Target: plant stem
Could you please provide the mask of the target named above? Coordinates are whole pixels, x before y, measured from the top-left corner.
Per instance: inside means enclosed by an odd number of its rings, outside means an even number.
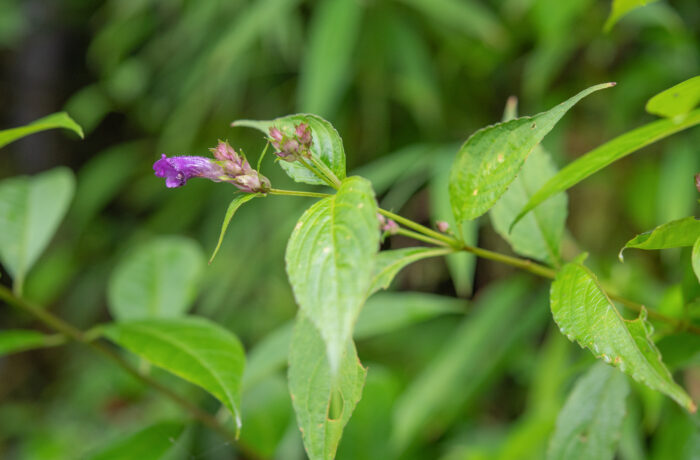
[[[333,188],[337,189],[341,186],[341,182],[330,168],[321,161],[312,155],[310,158],[312,163],[321,173],[324,176],[332,183]]]
[[[310,171],[319,178],[323,180],[326,184],[333,188],[337,190],[339,187],[339,182],[337,184],[331,179],[311,165],[303,158],[299,157],[298,161]],[[333,176],[337,182],[339,180]],[[314,158],[311,156],[313,163]],[[314,165],[316,164],[314,161]]]
[[[137,379],[164,395],[180,406],[205,425],[220,434],[232,443],[236,443],[237,439],[235,434],[218,422],[216,418],[201,409],[150,376],[143,374],[122,357],[104,344],[96,341],[80,330],[43,308],[14,295],[11,291],[4,286],[0,286],[0,298],[10,305],[32,315],[52,329],[75,341],[86,345],[104,357],[110,360]],[[249,457],[254,455],[238,445]]]
[[[441,241],[452,247],[458,248],[462,249],[462,244],[456,239],[444,234],[438,232],[392,212],[379,208],[379,213],[391,219],[404,226],[412,229],[422,234]]]
[[[400,228],[396,231],[396,235],[397,234],[409,237],[418,240],[442,247],[446,247],[454,250],[458,250],[444,242],[424,235],[410,230],[402,229],[404,228]]]
[[[305,197],[316,197],[325,198],[331,196],[330,194],[314,192],[302,191],[295,191],[279,189],[270,189],[267,194],[278,195],[294,196]]]

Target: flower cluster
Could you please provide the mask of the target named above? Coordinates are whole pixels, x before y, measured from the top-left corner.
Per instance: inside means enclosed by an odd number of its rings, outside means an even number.
[[[219,141],[218,145],[211,150],[216,160],[199,156],[177,156],[168,158],[165,154],[153,165],[155,175],[166,179],[166,187],[171,188],[184,186],[188,180],[194,177],[201,177],[217,182],[229,182],[241,190],[248,193],[265,193],[271,189],[270,181],[251,167],[247,160],[236,152],[227,142]]]
[[[398,233],[399,227],[397,223],[394,220],[385,218],[382,214],[377,213],[377,218],[379,222],[380,228],[385,233],[390,235],[394,235]]]
[[[275,127],[269,128],[269,141],[276,150],[275,154],[281,159],[285,161],[292,162],[296,161],[300,158],[311,158],[312,135],[310,127],[307,123],[301,123],[294,126],[294,131],[292,134],[286,133]]]

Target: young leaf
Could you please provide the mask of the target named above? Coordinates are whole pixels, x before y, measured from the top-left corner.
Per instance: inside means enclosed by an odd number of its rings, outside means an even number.
[[[299,91],[299,105],[301,110],[330,117],[335,112],[352,74],[350,65],[354,47],[361,26],[363,4],[355,0],[330,0],[321,3],[315,8],[309,31],[309,41],[305,49],[303,66],[300,72]]]
[[[512,223],[511,228],[526,214],[548,198],[577,184],[589,176],[618,160],[646,146],[673,134],[700,123],[700,109],[690,112],[680,123],[669,119],[658,120],[628,132],[600,146],[571,162],[543,185],[529,200]]]
[[[344,149],[342,141],[338,133],[329,122],[316,115],[310,114],[295,114],[267,121],[245,120],[233,121],[232,126],[248,127],[257,129],[268,136],[270,127],[276,127],[281,130],[291,132],[298,123],[306,123],[311,127],[313,141],[311,152],[313,156],[325,164],[336,175],[338,179],[343,180],[346,176],[345,164],[346,162]],[[291,178],[298,182],[317,185],[325,185],[325,182],[298,162],[279,161],[280,165]]]
[[[371,284],[368,292],[370,295],[382,289],[387,289],[399,271],[408,265],[415,262],[426,258],[447,255],[454,251],[449,248],[438,248],[414,247],[382,251],[377,254],[375,261]]]
[[[102,334],[120,346],[142,357],[153,364],[203,388],[221,401],[226,408],[233,414],[237,430],[241,430],[240,407],[241,382],[245,360],[243,348],[236,336],[219,325],[200,317],[187,316],[179,318],[171,318],[149,319],[108,324],[101,328]]]
[[[610,31],[620,18],[636,8],[643,6],[657,0],[613,0],[611,12],[604,26],[606,32]]]
[[[288,380],[292,401],[307,454],[311,460],[330,460],[334,458],[343,430],[361,397],[367,371],[360,363],[352,340],[347,340],[336,377],[333,377],[329,364],[324,342],[315,326],[305,315],[303,311],[299,311],[290,349]]]
[[[362,339],[388,333],[395,330],[439,316],[447,314],[464,314],[467,304],[465,300],[452,297],[415,292],[380,292],[370,298],[360,314],[355,327],[354,335],[355,339]]]
[[[699,235],[693,246],[692,253],[692,265],[693,269],[700,283],[700,237]]]
[[[649,250],[654,250],[692,246],[700,236],[700,219],[693,217],[688,217],[677,220],[661,225],[650,231],[638,235],[634,238],[628,241],[618,254],[621,261],[623,260],[623,251],[627,248],[633,248]]]
[[[560,259],[559,251],[561,239],[564,230],[567,213],[567,198],[565,193],[560,193],[538,207],[509,231],[509,226],[516,214],[543,182],[556,174],[556,169],[549,155],[541,146],[537,146],[527,160],[518,176],[513,182],[508,190],[494,206],[490,211],[491,220],[495,229],[505,240],[509,242],[516,253],[558,266]]]
[[[642,311],[636,320],[630,321],[623,319],[592,273],[580,263],[574,262],[566,265],[557,275],[551,287],[550,300],[554,319],[561,330],[571,341],[576,340],[580,346],[587,348],[598,358],[617,367],[623,372],[651,388],[666,394],[688,410],[694,412],[696,407],[692,400],[681,387],[674,382],[670,373],[663,363],[659,352],[651,338],[652,327],[646,320],[646,310]]]
[[[98,452],[87,457],[90,460],[119,460],[128,459],[151,460],[162,460],[168,451],[173,448],[174,442],[184,431],[184,426],[181,422],[171,421],[155,423],[154,424],[128,436],[113,441]]]
[[[29,135],[46,130],[60,128],[71,130],[84,139],[82,128],[64,112],[58,112],[36,120],[24,126],[4,130],[0,130],[0,148],[10,143]]]
[[[200,277],[205,265],[202,250],[196,242],[188,238],[175,236],[169,236],[151,240],[136,248],[120,261],[109,280],[108,291],[109,310],[116,320],[121,321],[138,319],[174,317],[185,314],[192,304],[198,291]]]
[[[625,401],[630,389],[625,376],[603,363],[595,363],[584,376],[579,379],[558,416],[555,431],[551,440],[547,456],[547,460],[584,460],[593,459],[600,460],[613,459],[616,451],[616,445],[619,440],[626,407]]]
[[[61,344],[65,342],[64,336],[59,335],[46,335],[34,330],[2,330],[0,333],[0,356],[28,350],[53,346]]]
[[[72,172],[66,168],[58,168],[30,177],[17,177],[0,181],[0,245],[0,259],[14,280],[16,290],[20,291],[26,274],[47,245],[65,214],[71,201],[75,187],[75,181]]]
[[[588,95],[596,91],[614,86],[614,83],[606,83],[591,87],[549,110],[531,117],[524,117],[493,125],[482,129],[473,134],[460,149],[451,170],[449,185],[450,198],[453,212],[458,223],[476,218],[490,209],[507,189],[517,175],[526,159],[533,149],[573,105]]]
[[[256,194],[240,194],[242,195],[237,195],[233,198],[228,207],[222,224],[219,238],[216,246],[209,260],[209,264],[211,264],[218,252],[223,241],[227,229],[235,213],[241,205],[260,195]]]
[[[366,298],[372,279],[375,255],[379,247],[379,234],[377,220],[377,207],[371,185],[366,179],[354,176],[345,180],[336,194],[319,201],[308,209],[299,220],[288,242],[286,253],[286,269],[297,302],[301,309],[319,330],[326,344],[331,371],[335,375],[339,368],[346,345],[352,336],[352,328]]]
[[[696,107],[700,102],[700,76],[696,76],[665,90],[651,98],[647,103],[645,108],[648,113],[670,118],[685,115]]]

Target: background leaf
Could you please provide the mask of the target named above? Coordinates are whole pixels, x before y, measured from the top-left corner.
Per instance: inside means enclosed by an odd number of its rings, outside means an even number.
[[[38,348],[58,345],[65,342],[64,336],[58,335],[48,335],[32,330],[0,330],[0,356]]]
[[[664,249],[691,246],[694,244],[696,239],[700,237],[700,219],[693,217],[687,217],[661,225],[650,231],[638,235],[634,238],[628,241],[618,254],[621,261],[623,258],[623,251],[627,248],[631,248],[651,250]]]
[[[329,122],[318,116],[311,114],[295,114],[267,121],[245,120],[237,120],[231,124],[235,127],[248,127],[256,129],[262,132],[267,136],[271,127],[276,127],[281,130],[291,133],[295,125],[303,122],[308,124],[312,131],[313,143],[311,147],[311,154],[322,162],[342,181],[346,176],[346,159],[342,140],[336,130]],[[324,181],[298,162],[292,162],[280,161],[279,164],[291,178],[298,182],[316,185],[327,185]]]
[[[387,289],[397,274],[408,265],[417,261],[427,258],[446,255],[454,251],[448,248],[437,248],[415,247],[413,248],[403,248],[399,249],[382,251],[377,254],[373,270],[371,285],[368,291],[370,295],[382,289]]]
[[[331,0],[320,3],[312,19],[309,34],[309,43],[305,51],[304,61],[300,72],[299,93],[299,107],[302,111],[327,117],[334,114],[346,88],[352,77],[350,63],[361,24],[363,4],[356,0]]]
[[[51,129],[61,128],[71,130],[83,138],[84,136],[82,129],[76,122],[71,119],[67,113],[63,112],[58,112],[36,120],[24,126],[10,129],[0,130],[0,148],[10,143],[27,136],[35,133]]]
[[[217,398],[233,414],[237,429],[241,428],[240,407],[241,380],[244,368],[245,358],[243,348],[236,336],[227,330],[207,319],[190,316],[179,318],[167,318],[151,319],[114,323],[101,327],[102,334],[117,344],[157,366],[203,388]]]
[[[561,330],[571,341],[575,340],[583,347],[587,348],[598,358],[617,367],[623,372],[651,388],[666,394],[688,410],[694,412],[696,407],[692,400],[682,388],[674,382],[670,373],[663,363],[659,352],[650,337],[652,327],[646,320],[646,314],[643,310],[637,319],[632,321],[624,320],[598,283],[593,274],[580,263],[569,263],[560,270],[552,284],[550,297],[553,316]]]
[[[209,260],[209,264],[211,264],[218,252],[221,246],[227,229],[234,215],[241,205],[260,195],[257,194],[248,194],[237,195],[233,198],[229,205],[225,214],[217,244]]]
[[[175,317],[185,314],[191,306],[197,294],[201,274],[205,265],[201,248],[193,239],[176,236],[169,236],[150,240],[131,251],[117,266],[112,274],[108,288],[108,300],[111,314],[119,321],[138,319]]]
[[[335,195],[321,200],[309,208],[298,221],[288,243],[285,257],[287,272],[297,303],[318,329],[326,344],[331,368],[334,375],[339,368],[346,345],[352,336],[353,325],[366,298],[372,277],[375,257],[379,247],[379,235],[377,219],[377,207],[371,184],[365,179],[355,176],[345,180]]]
[[[13,278],[16,290],[20,292],[25,276],[49,242],[63,218],[71,201],[75,187],[75,178],[68,168],[56,168],[32,177],[17,177],[0,181],[0,255],[2,263]]]
[[[577,184],[589,176],[599,171],[614,162],[648,145],[680,131],[700,123],[700,110],[696,110],[688,114],[680,123],[667,119],[656,121],[627,132],[594,149],[570,163],[544,184],[529,200],[526,206],[521,210],[511,226],[515,225],[522,217],[548,198]]]
[[[605,31],[609,31],[617,22],[620,18],[635,9],[655,1],[656,0],[613,0],[611,12],[605,24],[604,29]]]
[[[180,422],[172,421],[156,423],[137,432],[111,442],[110,444],[104,447],[98,452],[87,457],[90,460],[121,460],[128,459],[151,460],[161,460],[173,448],[175,440],[184,432],[184,425]]]
[[[645,108],[647,112],[664,117],[674,117],[686,114],[696,107],[700,102],[700,76],[696,76],[665,90],[651,98],[647,103]]]
[[[361,366],[354,345],[351,340],[346,341],[346,347],[336,377],[332,377],[324,342],[314,324],[299,311],[290,350],[288,380],[292,401],[303,438],[306,451],[311,460],[328,460],[333,459],[344,428],[361,397],[367,371]]]
[[[578,380],[558,417],[555,431],[551,440],[547,457],[548,460],[582,460],[595,459],[600,460],[613,459],[616,451],[616,445],[620,438],[621,429],[626,410],[626,397],[630,390],[625,376],[603,363],[595,363],[585,375]]]
[[[507,189],[518,173],[527,157],[535,147],[573,105],[591,93],[614,85],[609,82],[591,87],[549,110],[531,117],[524,117],[493,125],[478,131],[471,136],[460,149],[450,172],[449,190],[452,209],[458,223],[476,218],[490,209]]]
[[[567,212],[567,198],[564,193],[560,193],[540,205],[510,230],[510,225],[517,213],[526,203],[528,199],[539,187],[545,181],[556,174],[556,169],[548,153],[541,147],[537,145],[525,163],[520,173],[508,189],[490,211],[491,220],[495,229],[505,240],[509,242],[515,252],[521,255],[543,261],[553,265],[558,265],[560,260],[560,243],[565,227]]]

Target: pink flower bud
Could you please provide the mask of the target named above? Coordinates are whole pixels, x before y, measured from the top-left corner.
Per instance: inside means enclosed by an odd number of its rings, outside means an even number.
[[[439,231],[443,233],[447,232],[449,228],[449,224],[445,221],[437,221],[436,224]]]
[[[282,132],[277,128],[272,126],[269,130],[270,138],[276,141],[280,141],[282,140],[284,136]]]
[[[219,141],[215,148],[209,149],[213,154],[216,159],[220,161],[239,161],[239,157],[235,150],[230,146],[228,142]]]
[[[311,130],[308,124],[304,123],[300,123],[300,124],[296,126],[295,132],[296,136],[299,141],[304,147],[308,149],[311,145],[312,137]]]
[[[388,219],[385,225],[382,226],[382,230],[392,235],[394,235],[398,233],[399,228],[398,224],[394,221],[390,219]]]

